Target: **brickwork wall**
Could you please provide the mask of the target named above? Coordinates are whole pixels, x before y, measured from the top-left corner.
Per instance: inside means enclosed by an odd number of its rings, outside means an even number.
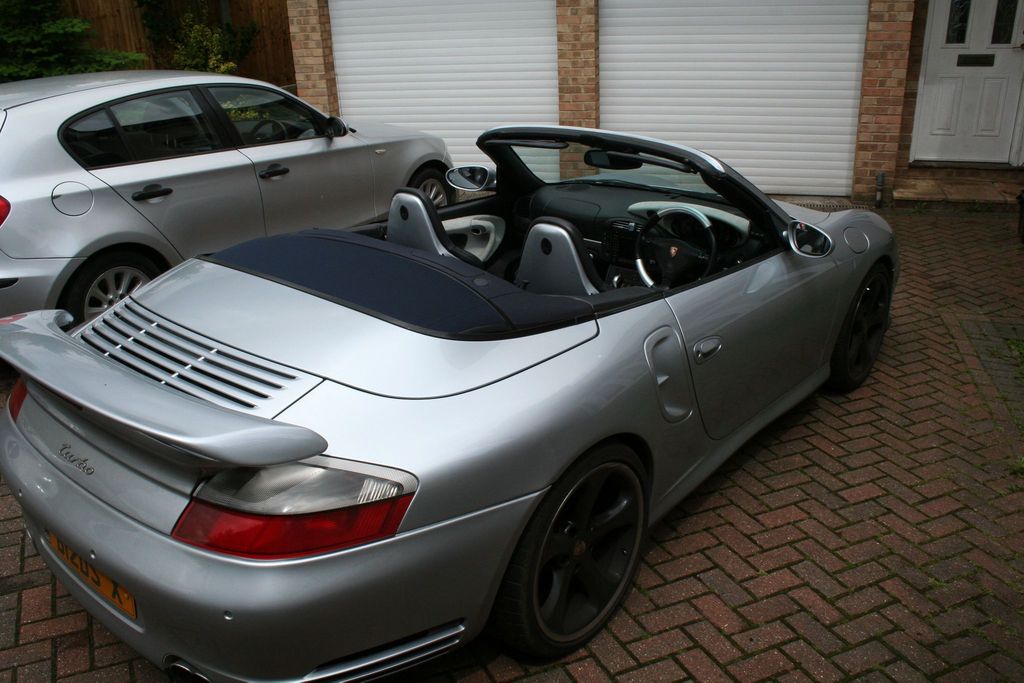
[[[914,9],[914,0],[894,2],[883,0],[870,0],[862,79],[861,102],[855,156],[852,194],[855,199],[866,199],[874,196],[877,172],[884,171],[887,177],[887,185],[890,189],[897,170],[897,156],[899,148]]]
[[[294,59],[297,94],[327,114],[340,114],[335,70],[334,65],[330,18],[326,0],[287,0],[290,33]]]
[[[599,126],[598,4],[598,0],[556,0],[557,46],[560,124],[595,128]]]

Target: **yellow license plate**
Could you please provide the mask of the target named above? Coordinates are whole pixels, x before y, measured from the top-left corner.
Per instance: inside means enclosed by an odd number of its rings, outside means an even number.
[[[115,581],[97,569],[84,558],[58,539],[53,533],[49,531],[48,536],[49,543],[63,562],[82,578],[84,582],[109,602],[133,619],[137,617],[136,603],[133,595],[127,591]]]

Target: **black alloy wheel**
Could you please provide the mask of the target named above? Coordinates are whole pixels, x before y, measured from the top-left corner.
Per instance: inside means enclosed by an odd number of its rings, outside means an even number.
[[[857,292],[839,335],[832,357],[829,384],[832,388],[842,391],[852,390],[864,382],[868,376],[880,352],[885,333],[889,325],[892,290],[892,278],[888,269],[882,264],[876,264],[868,273]]]
[[[632,451],[621,444],[609,444],[593,450],[566,473],[546,496],[528,525],[513,556],[499,594],[492,619],[492,630],[512,649],[529,657],[550,658],[572,652],[592,637],[603,626],[622,599],[633,578],[646,525],[646,495],[641,466]]]

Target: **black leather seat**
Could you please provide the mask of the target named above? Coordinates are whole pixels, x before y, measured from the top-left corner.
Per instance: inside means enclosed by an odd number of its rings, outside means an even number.
[[[397,189],[393,197],[388,218],[386,237],[389,242],[422,250],[444,256],[453,257],[475,266],[482,268],[484,264],[475,255],[455,245],[444,229],[442,222],[434,205],[420,189],[406,187]]]
[[[584,245],[578,229],[570,222],[554,217],[538,217],[532,224],[527,235],[515,283],[525,290],[533,293],[576,296],[591,296],[604,291],[605,287]]]

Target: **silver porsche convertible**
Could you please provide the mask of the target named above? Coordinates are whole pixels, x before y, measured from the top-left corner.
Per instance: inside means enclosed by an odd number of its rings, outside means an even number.
[[[512,652],[534,658],[558,657],[586,643],[609,619],[632,581],[645,531],[759,430],[823,384],[846,391],[865,381],[884,339],[899,261],[890,227],[870,211],[818,213],[773,201],[720,160],[694,149],[606,131],[556,127],[504,127],[485,132],[477,141],[494,165],[452,169],[448,178],[469,199],[439,210],[416,188],[396,191],[386,223],[265,237],[181,264],[83,326],[74,329],[65,311],[39,311],[0,320],[0,355],[22,373],[0,424],[0,468],[23,508],[27,530],[45,561],[77,600],[114,633],[159,666],[213,681],[357,680],[407,667],[460,645],[486,628]]]

